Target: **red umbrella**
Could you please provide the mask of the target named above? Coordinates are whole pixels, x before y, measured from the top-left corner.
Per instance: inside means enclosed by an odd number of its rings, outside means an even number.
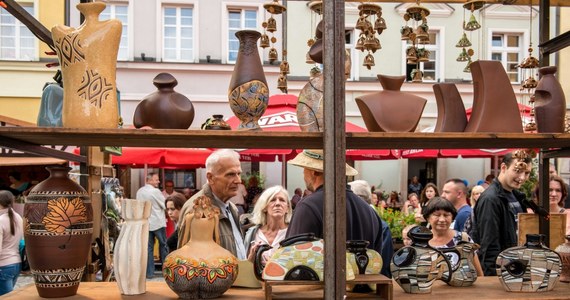
[[[405,149],[400,151],[401,155],[401,158],[436,158],[440,157],[440,150],[436,149]]]
[[[297,96],[288,94],[270,95],[268,106],[264,114],[258,121],[261,128],[266,131],[282,131],[301,132],[300,128],[298,124],[296,112],[296,107],[298,99]],[[240,152],[242,161],[265,162],[273,162],[276,158],[282,161],[284,155],[286,160],[294,158],[300,150],[284,149],[248,149]],[[347,132],[368,132],[365,128],[361,127],[349,122],[345,122]],[[240,122],[236,116],[232,116],[225,121],[235,130]],[[390,156],[390,150],[384,150],[385,156]]]

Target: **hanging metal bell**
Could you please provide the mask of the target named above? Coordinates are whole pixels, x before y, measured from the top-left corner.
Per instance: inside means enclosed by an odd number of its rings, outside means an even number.
[[[471,46],[472,44],[467,37],[465,32],[464,32],[461,38],[456,45],[456,47],[461,48],[463,48]]]
[[[465,48],[463,48],[460,54],[457,58],[456,61],[461,62],[468,61],[469,59],[469,54],[468,56],[467,52]]]
[[[364,16],[360,16],[356,24],[355,28],[361,31],[365,31],[368,27],[368,24],[366,22],[366,17]]]
[[[276,20],[272,17],[270,17],[267,22],[267,26],[266,30],[273,33],[274,32],[277,30],[277,25]]]
[[[371,53],[368,53],[364,59],[364,61],[363,66],[367,67],[368,70],[371,70],[371,67],[374,66],[375,66],[374,57]]]
[[[260,47],[265,48],[269,47],[270,45],[269,39],[268,35],[264,33],[261,37],[260,40]]]
[[[536,58],[532,56],[528,56],[530,57],[525,58],[522,63],[517,67],[521,68],[526,69],[538,68],[539,66],[539,60]]]
[[[430,51],[424,48],[419,48],[417,54],[418,52],[418,61],[421,62],[428,62],[429,60]]]
[[[417,53],[416,48],[415,46],[411,46],[406,49],[406,59],[410,60],[414,60],[417,59]]]
[[[278,53],[277,51],[273,46],[269,51],[268,55],[268,59],[270,63],[271,63],[277,60],[278,58]]]
[[[284,74],[288,74],[290,73],[290,69],[289,64],[286,60],[283,60],[280,65],[280,73]]]
[[[463,72],[468,73],[472,72],[471,71],[470,68],[470,65],[472,62],[470,58],[469,59],[466,66],[463,70]]]
[[[420,83],[423,82],[423,72],[421,70],[417,69],[413,69],[411,73],[412,78],[412,82],[416,83]]]
[[[279,89],[284,93],[287,93],[288,90],[287,85],[287,78],[285,74],[280,74],[278,78],[277,87]]]
[[[473,31],[478,29],[482,27],[476,19],[473,13],[472,12],[469,21],[465,24],[464,29],[465,30],[469,31]]]
[[[375,21],[374,30],[375,30],[379,33],[377,34],[382,34],[383,30],[387,29],[387,26],[385,21],[384,18],[380,17]]]
[[[427,23],[424,23],[417,27],[417,28],[415,32],[418,40],[425,40],[429,39],[429,35],[427,31],[428,29]]]
[[[406,25],[407,26],[403,26],[400,31],[401,33],[401,40],[410,40],[410,35],[413,31],[414,30],[410,27]]]
[[[366,50],[365,49],[364,47],[365,37],[363,34],[361,34],[357,41],[356,46],[355,44],[355,49],[362,51]]]
[[[521,86],[526,89],[532,89],[537,87],[538,81],[532,76],[530,76],[530,77],[524,80],[522,85]]]

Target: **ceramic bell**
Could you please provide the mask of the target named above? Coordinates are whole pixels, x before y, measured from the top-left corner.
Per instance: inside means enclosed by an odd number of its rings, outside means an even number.
[[[450,279],[450,270],[452,270],[451,264],[445,255],[440,251],[430,246],[428,242],[432,239],[433,235],[431,231],[427,228],[422,226],[415,226],[408,232],[408,236],[412,239],[412,246],[405,246],[394,253],[391,261],[390,268],[394,279],[399,286],[407,293],[412,293],[416,294],[423,293],[431,293],[431,286],[436,279],[441,279],[448,283]]]
[[[545,235],[539,234],[526,234],[526,245],[519,247],[511,247],[501,252],[498,256],[496,262],[498,266],[497,271],[501,283],[506,290],[512,292],[543,292],[552,290],[558,281],[562,267],[561,260],[559,254],[546,247],[543,243]]]

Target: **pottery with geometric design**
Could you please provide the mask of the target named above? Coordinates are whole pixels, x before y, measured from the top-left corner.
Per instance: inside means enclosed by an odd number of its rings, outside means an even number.
[[[65,167],[47,167],[50,177],[36,185],[27,195],[24,211],[24,234],[26,249],[31,270],[39,296],[45,298],[75,296],[85,268],[90,247],[93,230],[93,212],[89,195],[80,185],[68,178],[68,173],[71,168]]]
[[[75,128],[117,128],[119,123],[119,105],[117,100],[116,81],[116,63],[122,28],[121,22],[116,19],[99,21],[98,16],[105,8],[107,4],[100,2],[93,2],[89,3],[80,3],[76,7],[85,17],[85,21],[77,29],[61,25],[54,26],[51,31],[63,76],[64,97],[62,115],[63,126]]]

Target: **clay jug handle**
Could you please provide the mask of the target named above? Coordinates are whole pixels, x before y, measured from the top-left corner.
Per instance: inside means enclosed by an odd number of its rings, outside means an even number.
[[[443,252],[438,249],[434,248],[431,248],[436,251],[437,251],[438,255],[442,257],[445,261],[447,265],[448,269],[447,270],[448,274],[447,279],[443,274],[441,280],[445,282],[445,283],[449,283],[451,281],[453,273],[453,271],[451,263],[447,257]]]
[[[284,247],[292,245],[301,242],[309,242],[316,241],[317,239],[314,234],[315,233],[304,233],[306,234],[301,234],[293,236],[290,237],[285,239],[280,242],[280,247]]]
[[[272,248],[272,247],[267,244],[261,244],[257,249],[255,254],[254,265],[254,273],[256,277],[259,281],[264,281],[262,277],[263,270],[265,266],[263,265],[262,260],[262,253]]]

